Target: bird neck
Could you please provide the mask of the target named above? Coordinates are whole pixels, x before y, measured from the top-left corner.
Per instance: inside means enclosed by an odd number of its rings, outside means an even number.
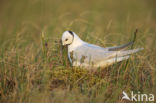
[[[69,52],[73,51],[73,50],[79,46],[80,46],[85,43],[84,42],[84,41],[79,38],[75,33],[74,36],[73,41],[69,46],[68,44],[68,48]]]

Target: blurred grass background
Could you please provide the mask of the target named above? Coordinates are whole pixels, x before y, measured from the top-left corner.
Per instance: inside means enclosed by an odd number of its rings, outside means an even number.
[[[69,103],[77,102],[84,103],[88,102],[93,103],[97,102],[101,103],[115,103],[128,102],[126,101],[121,101],[122,93],[123,90],[130,94],[130,91],[145,93],[152,93],[156,94],[156,47],[155,49],[156,41],[156,9],[154,0],[117,0],[119,1],[111,0],[78,0],[80,1],[72,0],[1,0],[0,3],[0,103],[49,103],[53,102],[60,103],[64,102]],[[126,61],[114,65],[108,68],[102,69],[94,73],[86,71],[85,69],[75,68],[71,68],[68,61],[66,51],[62,51],[59,41],[62,35],[65,30],[71,30],[78,34],[85,41],[99,45],[104,47],[109,46],[113,46],[123,44],[133,39],[133,35],[136,29],[138,29],[137,37],[133,48],[142,47],[146,48],[141,52],[132,56],[126,68]]]

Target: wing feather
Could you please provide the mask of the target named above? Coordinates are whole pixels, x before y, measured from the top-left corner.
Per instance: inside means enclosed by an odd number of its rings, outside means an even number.
[[[119,51],[108,51],[103,49],[97,48],[99,47],[94,47],[86,45],[83,45],[79,47],[75,50],[74,51],[76,59],[79,61],[81,60],[82,56],[83,56],[87,57],[85,59],[87,60],[84,60],[88,62],[90,61],[94,62],[98,62],[111,59],[117,57],[121,57],[129,55],[137,52],[143,49],[144,48],[132,49],[134,50]]]
[[[110,51],[116,51],[121,50],[133,44],[133,42],[131,42],[118,46],[106,48]]]

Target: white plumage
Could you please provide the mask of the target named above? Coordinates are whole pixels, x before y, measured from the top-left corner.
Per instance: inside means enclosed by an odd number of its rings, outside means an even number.
[[[141,48],[130,50],[122,50],[126,47],[134,43],[130,42],[126,44],[120,46],[114,47],[109,47],[105,48],[92,44],[88,44],[90,43],[85,42],[78,37],[74,32],[70,31],[65,31],[62,36],[62,45],[68,45],[68,57],[72,66],[78,66],[87,68],[91,68],[106,67],[116,62],[119,62],[128,59],[130,55],[131,54],[135,53],[141,50],[143,50],[143,48]]]

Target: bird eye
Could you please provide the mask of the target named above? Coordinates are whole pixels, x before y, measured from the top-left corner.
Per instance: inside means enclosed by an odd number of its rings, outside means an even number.
[[[68,39],[65,39],[65,41],[68,41]]]

